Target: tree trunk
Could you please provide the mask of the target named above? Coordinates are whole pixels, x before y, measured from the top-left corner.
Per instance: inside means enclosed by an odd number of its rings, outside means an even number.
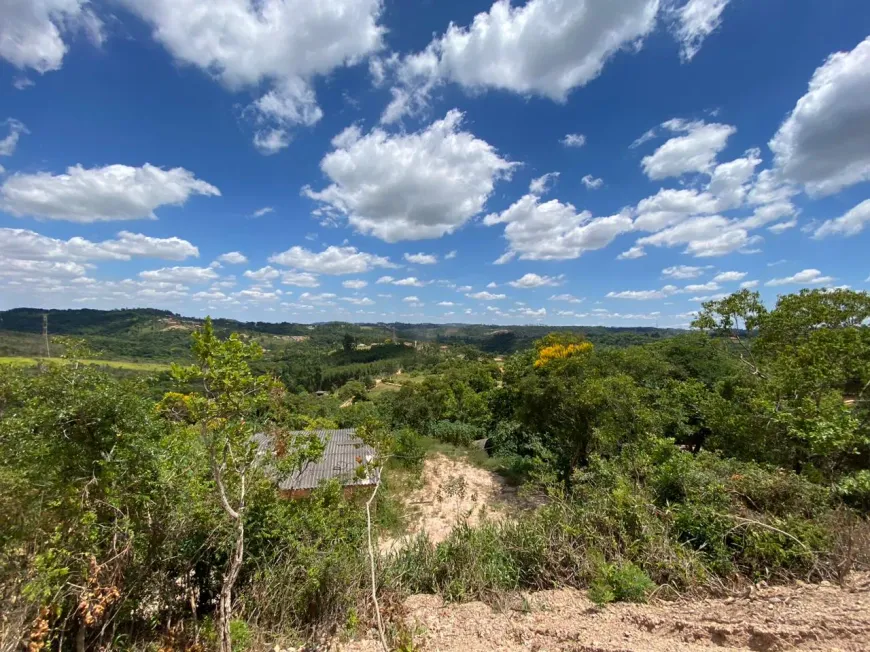
[[[223,466],[217,464],[212,448],[212,460],[213,472],[222,506],[225,512],[236,525],[236,539],[234,549],[224,576],[219,601],[220,652],[232,652],[232,646],[230,628],[230,622],[232,618],[232,591],[240,571],[244,556],[244,528],[246,477],[244,471],[239,474],[239,486],[238,507],[235,509],[230,505],[223,479]]]
[[[86,626],[84,622],[80,622],[77,629],[76,634],[75,642],[76,652],[86,652]]]
[[[239,574],[242,564],[244,552],[244,522],[240,514],[237,519],[237,535],[234,550],[224,577],[220,595],[219,608],[220,638],[220,652],[232,652],[232,646],[230,628],[230,623],[232,619],[232,591]]]

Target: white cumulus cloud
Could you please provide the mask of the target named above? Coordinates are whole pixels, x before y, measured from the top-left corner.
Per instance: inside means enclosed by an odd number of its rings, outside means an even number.
[[[586,143],[586,139],[585,135],[576,133],[568,133],[560,141],[564,146],[569,147],[573,147],[577,148],[581,147]]]
[[[420,280],[415,277],[409,277],[401,279],[389,281],[394,285],[409,287],[423,287],[427,284]]]
[[[583,302],[583,299],[574,296],[570,294],[560,294],[558,295],[554,295],[549,298],[549,300],[554,301],[561,301],[578,304]]]
[[[601,249],[609,244],[620,234],[631,231],[633,227],[631,218],[626,211],[609,217],[592,218],[588,211],[578,213],[573,205],[554,200],[542,203],[536,195],[529,194],[524,196],[503,212],[486,216],[483,223],[487,225],[506,224],[505,235],[513,252],[518,253],[521,259],[540,260],[558,260],[578,258],[586,251]]]
[[[476,293],[469,293],[465,295],[470,298],[485,301],[489,301],[502,300],[507,298],[505,294],[496,294],[485,291],[481,291]]]
[[[270,266],[266,266],[257,270],[246,270],[243,275],[244,277],[260,283],[271,281],[280,277],[281,273],[280,271]]]
[[[730,271],[722,272],[713,277],[714,282],[733,282],[740,281],[747,276],[747,272]]]
[[[820,225],[814,232],[814,238],[823,238],[830,235],[853,236],[863,231],[863,230],[870,221],[870,198],[860,203],[838,218],[827,220]]]
[[[61,69],[64,56],[69,50],[68,40],[81,32],[96,45],[101,45],[104,39],[102,22],[93,11],[89,0],[10,0],[0,4],[0,57],[21,70],[29,68],[41,73]]]
[[[620,253],[617,257],[618,260],[631,260],[646,256],[646,253],[642,246],[633,246],[627,250]]]
[[[156,219],[155,210],[164,205],[182,205],[193,195],[220,196],[220,191],[214,186],[196,178],[193,173],[183,168],[163,169],[146,163],[143,167],[116,165],[86,169],[79,165],[68,168],[65,174],[54,175],[46,172],[28,174],[20,173],[9,176],[0,187],[0,208],[14,215],[86,223],[105,221],[143,219]]]
[[[230,264],[243,264],[248,262],[247,257],[243,254],[237,251],[233,251],[221,255],[216,259],[220,262]]]
[[[378,128],[363,136],[358,127],[350,127],[333,139],[334,150],[321,160],[321,169],[332,183],[318,192],[307,186],[302,190],[305,195],[322,203],[322,209],[334,216],[343,215],[358,231],[391,242],[436,238],[453,232],[483,210],[497,180],[509,177],[516,164],[501,158],[492,146],[461,128],[463,113],[454,110],[419,132],[392,134]]]
[[[120,232],[115,239],[98,242],[93,242],[78,236],[65,240],[48,237],[30,230],[20,229],[0,228],[0,256],[24,260],[51,260],[74,261],[103,260],[130,260],[134,258],[155,258],[169,260],[182,260],[199,255],[198,248],[189,242],[176,237],[166,238],[156,238],[125,231]]]
[[[660,5],[659,0],[620,0],[616,2],[600,2],[593,0],[530,0],[521,6],[512,6],[511,0],[496,0],[488,11],[477,14],[469,26],[451,25],[443,35],[435,37],[424,51],[386,62],[385,69],[394,69],[398,84],[392,89],[393,100],[381,119],[388,123],[427,107],[429,94],[439,84],[453,82],[470,91],[485,89],[501,89],[524,95],[539,95],[563,102],[572,90],[583,86],[600,75],[607,61],[620,50],[636,49],[642,39],[654,29]]]
[[[364,273],[376,267],[396,267],[387,258],[359,251],[353,246],[329,246],[324,251],[316,253],[299,246],[294,246],[287,250],[269,257],[269,262],[320,274],[340,275]]]
[[[281,276],[281,282],[286,285],[301,287],[317,287],[320,285],[317,276],[312,273],[308,272],[286,271]]]
[[[806,94],[800,98],[769,144],[775,156],[775,165],[780,175],[787,181],[804,186],[809,193],[816,195],[829,195],[845,187],[870,179],[870,36],[850,51],[834,53],[813,74]]]
[[[518,288],[528,289],[549,286],[560,286],[565,276],[563,274],[557,277],[543,276],[532,273],[528,273],[516,280],[508,283],[513,287]]]
[[[7,127],[9,134],[0,141],[0,156],[12,156],[16,149],[21,135],[29,133],[25,125],[20,121],[10,117],[0,124]]]
[[[438,260],[436,255],[422,253],[412,254],[405,253],[403,257],[408,263],[423,265],[429,265],[436,264]]]
[[[356,305],[363,306],[367,306],[374,305],[375,301],[367,297],[342,297],[340,300]]]
[[[647,246],[670,247],[686,245],[684,253],[699,257],[719,256],[738,251],[747,251],[747,247],[757,241],[757,236],[749,236],[747,230],[739,227],[732,221],[720,216],[692,218],[651,235],[640,238],[637,242],[637,246]]]
[[[530,194],[542,195],[548,192],[553,186],[560,175],[560,172],[551,172],[535,178],[530,182],[529,189]]]
[[[143,271],[138,274],[140,278],[147,281],[153,281],[169,283],[186,283],[193,284],[209,282],[218,278],[218,274],[210,267],[178,266],[173,267],[166,267],[154,270]]]
[[[641,163],[645,174],[653,181],[670,177],[678,177],[688,173],[709,173],[713,167],[716,157],[725,147],[730,136],[736,132],[736,128],[729,125],[714,123],[708,124],[702,121],[689,122],[679,119],[672,119],[661,125],[671,132],[684,134],[670,139],[663,144],[652,154],[643,158]]]
[[[288,127],[315,124],[322,116],[312,85],[315,78],[356,62],[381,49],[384,29],[378,22],[383,8],[383,0],[335,0],[325,3],[302,0],[208,0],[120,0],[153,27],[153,36],[178,62],[196,66],[231,90],[268,89],[245,110],[258,128],[254,143],[263,154],[275,153],[290,142]]]
[[[683,6],[675,10],[676,23],[674,27],[674,34],[681,46],[681,56],[684,61],[689,61],[697,54],[704,40],[720,26],[722,14],[730,0],[689,0]]]
[[[823,274],[817,269],[805,269],[789,277],[780,278],[776,278],[766,282],[765,286],[778,286],[794,284],[797,285],[810,285],[827,284],[835,281],[834,277],[821,275]]]
[[[687,279],[696,278],[706,272],[704,267],[681,265],[668,267],[662,270],[662,276],[666,278],[681,279]]]
[[[588,174],[582,177],[581,181],[586,188],[591,190],[595,190],[599,189],[603,186],[604,182],[602,178],[597,178],[590,174]]]

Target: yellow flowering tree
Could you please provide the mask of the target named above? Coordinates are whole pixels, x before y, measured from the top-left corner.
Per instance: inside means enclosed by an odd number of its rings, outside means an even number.
[[[593,348],[592,344],[579,335],[571,333],[552,333],[536,342],[537,357],[534,363],[535,368],[542,368],[554,361],[570,358],[590,352]]]

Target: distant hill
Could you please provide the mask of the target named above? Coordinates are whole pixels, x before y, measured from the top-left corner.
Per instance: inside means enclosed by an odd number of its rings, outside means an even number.
[[[258,339],[266,349],[303,339],[319,346],[335,347],[347,333],[362,343],[381,342],[394,336],[400,341],[474,346],[485,352],[503,354],[527,348],[533,341],[554,330],[580,332],[596,345],[627,346],[663,339],[679,334],[680,330],[643,327],[563,326],[502,326],[469,324],[397,323],[355,324],[340,322],[305,324],[282,322],[245,322],[228,319],[215,319],[215,328],[221,334],[241,332]],[[49,334],[82,337],[108,358],[138,360],[185,360],[189,357],[190,333],[203,321],[167,311],[147,308],[107,310],[84,309],[46,310],[35,308],[18,308],[0,312],[0,355],[33,355],[41,346],[43,315],[48,314]]]

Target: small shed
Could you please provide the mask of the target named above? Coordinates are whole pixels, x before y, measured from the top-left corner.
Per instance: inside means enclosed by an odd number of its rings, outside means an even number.
[[[324,444],[324,450],[320,459],[308,463],[299,471],[287,477],[277,479],[278,489],[284,497],[294,499],[309,495],[311,491],[325,481],[336,479],[344,486],[345,495],[349,495],[360,488],[373,487],[379,479],[380,470],[376,469],[361,476],[358,472],[360,468],[374,459],[377,453],[372,447],[366,444],[357,436],[354,428],[334,430],[313,430]],[[269,436],[262,433],[256,436],[258,446],[263,450],[274,451],[274,443]],[[310,434],[310,431],[292,431],[289,435],[299,435]]]

